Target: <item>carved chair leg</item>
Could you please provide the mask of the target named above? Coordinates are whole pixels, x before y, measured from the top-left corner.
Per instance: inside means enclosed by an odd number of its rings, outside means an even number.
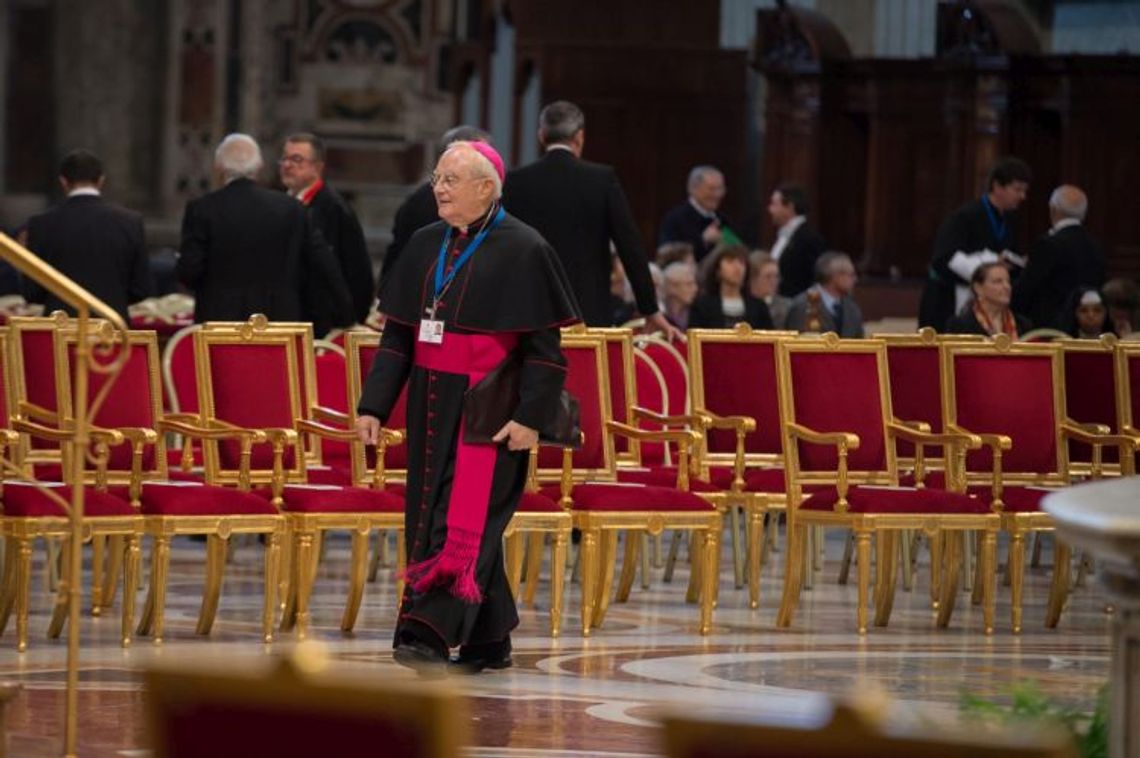
[[[871,568],[871,532],[866,530],[857,530],[856,535],[856,552],[858,589],[857,626],[859,635],[865,634],[867,630],[868,611]]]
[[[651,586],[651,564],[650,547],[651,541],[655,539],[645,532],[639,533],[640,549],[640,562],[641,586],[643,590],[648,590]]]
[[[974,583],[983,585],[982,598],[984,633],[988,635],[993,634],[996,598],[997,533],[995,529],[988,529],[980,535],[981,539],[979,561],[979,570]]]
[[[913,590],[914,580],[914,573],[912,559],[912,534],[911,530],[904,530],[899,536],[898,542],[900,554],[899,558],[901,566],[902,580],[902,584],[904,591],[909,592]]]
[[[798,523],[793,526],[790,522],[787,530],[784,583],[780,607],[777,616],[777,627],[788,627],[791,623],[798,604],[804,566],[804,554],[806,550],[807,529]]]
[[[963,589],[971,593],[971,604],[978,605],[981,601],[980,592],[974,592],[973,576],[975,567],[975,541],[976,535],[974,531],[961,532],[963,551],[963,559],[960,568],[961,575],[960,579]]]
[[[207,541],[206,571],[202,602],[196,632],[200,635],[208,635],[212,627],[216,614],[222,586],[226,561],[227,539],[217,534],[208,534]]]
[[[899,532],[892,530],[881,530],[877,532],[876,565],[875,614],[874,626],[887,627],[892,610],[896,587]],[[904,543],[907,535],[903,534]]]
[[[613,588],[613,582],[617,557],[617,547],[618,531],[614,529],[602,530],[600,542],[600,559],[593,626],[599,628],[601,627],[608,609]]]
[[[814,565],[816,552],[816,545],[822,534],[819,527],[813,526],[806,529],[806,533],[805,551],[803,555],[804,565],[802,585],[804,589],[811,590],[814,588],[815,569]]]
[[[1026,550],[1025,539],[1026,535],[1022,530],[1015,528],[1010,533],[1009,546],[1007,560],[1007,573],[1010,578],[1011,596],[1011,627],[1014,634],[1019,634],[1022,629],[1022,608]]]
[[[643,532],[632,530],[626,533],[626,541],[619,584],[614,601],[618,603],[623,603],[627,602],[635,579],[641,551],[641,539]]]
[[[583,638],[590,635],[594,612],[595,596],[597,589],[599,529],[582,529],[579,550],[579,562],[581,573],[580,589],[582,598],[581,607],[581,627]]]
[[[349,571],[349,587],[347,599],[341,622],[341,630],[347,634],[353,631],[361,605],[366,580],[369,548],[371,532],[366,529],[351,531],[351,553]]]
[[[764,505],[754,504],[748,508],[747,521],[748,567],[749,608],[755,609],[759,607],[760,599],[760,573],[764,539],[764,526],[765,516]]]
[[[14,537],[4,537],[4,556],[2,584],[0,584],[0,635],[6,630],[16,598],[18,544]]]
[[[65,539],[62,543],[61,579],[58,585],[46,635],[53,640],[61,635],[69,616],[70,604],[70,568],[71,552],[69,546],[69,540]],[[27,571],[30,573],[30,566]]]
[[[378,571],[387,551],[387,534],[385,530],[378,530],[376,537],[376,546],[371,555],[368,568],[367,579],[369,583],[375,582],[377,577]]]
[[[674,570],[678,555],[681,540],[684,533],[682,530],[674,530],[672,534],[668,555],[666,559],[663,580],[666,584],[672,582]]]
[[[694,603],[698,602],[701,583],[701,577],[704,567],[703,563],[704,549],[705,532],[694,530],[689,533],[690,556],[695,559],[691,561],[690,570],[690,580],[687,587],[685,602]]]
[[[1054,535],[1053,543],[1054,555],[1054,565],[1053,574],[1045,620],[1045,626],[1051,629],[1056,627],[1060,619],[1068,596],[1071,573],[1071,548]]]
[[[140,569],[140,546],[141,536],[137,534],[126,535],[123,541],[123,594],[121,624],[121,646],[125,648],[130,646],[133,628]]]
[[[842,585],[847,585],[849,578],[849,573],[852,561],[855,542],[855,535],[853,532],[848,534],[845,543],[840,568],[837,579],[837,584]]]
[[[566,553],[570,530],[566,529],[557,531],[552,534],[551,561],[551,590],[550,613],[550,633],[552,638],[557,638],[560,634],[565,574],[566,570]]]
[[[15,584],[14,588],[17,641],[17,652],[26,652],[28,641],[28,620],[30,600],[31,563],[32,542],[29,538],[16,538],[13,547],[15,566]]]
[[[297,542],[297,550],[295,556],[292,581],[296,586],[295,592],[296,596],[296,635],[298,640],[303,640],[307,638],[309,619],[309,603],[315,575],[312,570],[313,565],[314,539],[315,535],[313,529],[300,529],[294,528],[295,538]]]
[[[298,565],[297,553],[298,547],[296,536],[291,530],[286,530],[285,535],[285,541],[282,549],[282,553],[278,592],[281,604],[281,612],[280,631],[285,632],[292,631],[295,627],[297,619],[297,598],[298,584],[295,580],[294,566]]]
[[[940,607],[942,576],[943,550],[944,542],[942,530],[933,530],[926,533],[930,555],[931,576],[930,581],[930,596],[932,608],[936,610]]]
[[[161,644],[163,640],[166,587],[170,558],[170,535],[162,535],[155,537],[152,549],[152,567],[151,590],[153,594],[153,619],[152,628],[155,644]]]
[[[56,537],[46,537],[45,544],[47,555],[46,570],[46,584],[48,593],[53,593],[58,590],[61,573],[62,552],[60,547],[61,543],[61,539]]]
[[[652,537],[652,564],[653,568],[663,568],[664,564],[663,533],[660,533]]]
[[[278,603],[276,595],[279,584],[279,579],[278,575],[281,569],[281,541],[284,534],[283,530],[276,530],[265,535],[264,572],[264,589],[263,612],[263,642],[268,643],[273,641],[274,618]]]
[[[1040,568],[1043,549],[1043,532],[1032,532],[1032,553],[1030,565],[1031,568]]]
[[[106,568],[101,593],[101,599],[100,608],[105,609],[111,609],[114,605],[118,585],[123,566],[123,560],[125,556],[125,537],[121,535],[112,535],[108,539],[106,562]]]
[[[744,561],[740,543],[740,536],[742,529],[740,517],[740,504],[733,502],[729,504],[732,557],[733,561],[734,589],[741,589],[744,585]]]
[[[92,537],[91,542],[92,546],[91,615],[96,617],[101,615],[102,603],[103,578],[105,573],[106,535],[97,534]]]
[[[941,530],[942,543],[942,558],[943,562],[940,574],[940,597],[938,611],[937,622],[938,628],[944,628],[948,625],[954,609],[958,587],[963,550],[962,544],[963,533],[959,531]]]
[[[720,539],[722,527],[718,522],[714,527],[706,530],[704,540],[704,556],[703,585],[700,602],[700,611],[699,634],[703,636],[709,634],[712,629],[712,617],[718,593],[720,554]]]
[[[527,545],[527,554],[525,567],[525,585],[523,593],[523,603],[529,607],[534,607],[536,594],[540,582],[542,561],[546,536],[544,532],[535,531],[529,535]]]

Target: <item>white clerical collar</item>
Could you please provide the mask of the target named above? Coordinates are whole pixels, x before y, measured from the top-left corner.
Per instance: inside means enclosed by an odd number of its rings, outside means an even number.
[[[1065,218],[1060,220],[1052,226],[1049,233],[1050,235],[1054,234],[1067,227],[1080,225],[1080,220],[1073,218]]]
[[[712,220],[716,218],[716,213],[713,211],[709,211],[701,206],[690,196],[688,199],[691,206],[704,218]]]
[[[556,143],[549,145],[545,148],[545,152],[549,153],[555,150],[563,150],[571,153],[571,154],[575,153],[572,147],[566,144],[562,143]]]
[[[67,196],[69,198],[79,196],[100,196],[101,192],[98,188],[91,186],[83,186],[74,189],[69,192]]]
[[[778,236],[782,238],[790,238],[801,225],[806,222],[806,217],[802,215],[797,215],[782,225],[778,231]]]

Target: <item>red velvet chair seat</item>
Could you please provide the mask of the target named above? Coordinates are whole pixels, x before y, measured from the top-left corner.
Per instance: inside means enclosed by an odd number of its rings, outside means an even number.
[[[306,479],[311,484],[317,484],[347,486],[352,486],[352,476],[350,464],[346,461],[343,465],[336,463],[331,465],[306,467]]]
[[[749,492],[762,493],[786,493],[785,473],[783,468],[763,468],[746,471],[745,482],[745,490]]]
[[[618,481],[624,483],[631,483],[647,485],[656,487],[675,488],[677,481],[677,468],[673,466],[654,466],[643,469],[618,469]],[[730,489],[732,480],[732,473],[731,469],[710,468],[710,481],[706,482],[690,476],[690,491],[712,493],[724,491]]]
[[[41,481],[63,481],[62,463],[38,463],[32,465],[35,478]],[[168,471],[167,478],[172,481],[178,481],[199,482],[203,481],[204,475],[202,471],[185,472],[172,466]]]
[[[611,512],[634,511],[663,511],[670,512],[693,511],[708,511],[713,508],[708,502],[691,492],[684,492],[669,488],[627,483],[576,484],[571,493],[574,510]],[[560,497],[558,485],[552,485],[542,489],[543,494],[553,498]]]
[[[40,489],[28,483],[8,481],[3,485],[3,512],[5,516],[30,518],[43,517],[67,518],[67,512]],[[139,514],[127,500],[110,493],[97,491],[90,487],[84,489],[84,516],[97,517],[133,516]],[[41,482],[70,504],[72,493],[71,487],[64,485]]]
[[[140,498],[142,512],[146,515],[173,516],[275,515],[279,512],[266,498],[254,493],[247,493],[231,488],[206,485],[194,482],[144,482]]]
[[[284,510],[301,513],[402,513],[404,509],[404,501],[402,497],[387,491],[356,487],[341,487],[333,485],[287,485],[283,491]]]
[[[524,492],[516,512],[529,513],[560,513],[564,511],[555,500],[541,493],[528,492]]]
[[[848,492],[849,514],[985,514],[991,511],[985,500],[971,496],[929,488],[919,489],[866,486],[851,486]],[[805,499],[799,508],[809,511],[832,511],[838,498],[836,487],[827,487],[816,492]]]
[[[1038,512],[1042,510],[1040,503],[1043,497],[1052,491],[1046,488],[1012,485],[1007,485],[1002,487],[1002,499],[1005,512],[1015,513]],[[992,489],[991,485],[975,484],[967,488],[968,494],[988,504],[992,502]],[[924,477],[924,482],[927,487],[939,488],[944,485],[945,477],[943,472],[937,471],[931,473]],[[900,478],[900,482],[908,486],[913,484],[914,478],[911,474]]]

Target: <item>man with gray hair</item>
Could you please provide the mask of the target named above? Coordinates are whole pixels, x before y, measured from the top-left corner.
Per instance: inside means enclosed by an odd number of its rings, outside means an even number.
[[[816,284],[792,299],[786,319],[786,328],[799,331],[822,332],[833,332],[842,338],[862,338],[864,334],[862,313],[852,296],[858,278],[853,262],[847,254],[839,252],[826,252],[817,259],[815,266]]]
[[[663,218],[659,232],[659,245],[671,242],[685,242],[692,245],[698,263],[714,248],[723,241],[727,243],[739,243],[739,239],[727,229],[730,225],[724,215],[718,211],[726,192],[724,176],[717,168],[707,165],[698,165],[690,171],[687,184],[688,196],[687,200],[669,211]]]
[[[1078,287],[1101,288],[1105,278],[1104,254],[1099,246],[1082,224],[1088,209],[1087,197],[1081,189],[1073,185],[1061,185],[1054,190],[1049,200],[1050,230],[1036,242],[1030,251],[1026,268],[1014,285],[1011,304],[1014,311],[1026,316],[1034,327],[1058,328],[1072,314],[1061,314],[1070,294]]]
[[[214,174],[219,188],[188,203],[184,212],[177,276],[195,295],[195,321],[241,321],[258,312],[274,321],[311,321],[315,312],[334,312],[351,321],[351,298],[338,265],[327,245],[315,235],[304,207],[286,195],[258,186],[256,179],[263,166],[260,148],[252,136],[234,133],[224,138],[215,151]]]
[[[547,104],[540,113],[538,139],[545,152],[541,159],[507,174],[503,203],[506,210],[536,229],[552,245],[567,273],[587,326],[612,326],[614,318],[610,302],[611,244],[615,247],[631,287],[639,313],[646,318],[648,328],[661,330],[671,337],[678,333],[660,312],[645,253],[622,187],[612,167],[581,160],[585,138],[584,115],[579,107],[565,100]]]

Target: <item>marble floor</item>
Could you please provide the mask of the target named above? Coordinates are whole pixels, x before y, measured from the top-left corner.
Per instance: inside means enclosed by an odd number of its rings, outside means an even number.
[[[636,586],[628,603],[612,605],[604,627],[585,640],[576,631],[578,587],[569,585],[563,636],[553,641],[547,634],[548,584],[539,585],[538,608],[521,609],[521,625],[514,635],[514,669],[455,679],[471,701],[471,756],[639,756],[661,754],[656,718],[667,709],[762,712],[794,717],[818,706],[821,694],[842,695],[874,686],[893,696],[898,719],[954,719],[963,691],[1001,699],[1014,684],[1033,679],[1044,693],[1069,706],[1090,711],[1108,671],[1110,618],[1095,580],[1074,592],[1058,630],[1042,628],[1048,583],[1045,569],[1028,571],[1024,632],[1016,637],[1008,632],[1008,589],[999,589],[999,628],[991,638],[981,634],[981,613],[962,595],[950,629],[936,630],[922,570],[914,592],[899,591],[890,625],[861,637],[854,632],[854,587],[835,583],[843,541],[838,533],[827,543],[827,560],[814,588],[806,592],[792,629],[776,629],[775,614],[783,573],[782,552],[764,567],[761,609],[750,611],[745,590],[733,590],[727,553],[713,635],[697,635],[697,607],[683,603],[687,572],[681,564],[672,583],[663,584],[661,568],[652,570],[650,590]],[[80,754],[86,756],[149,756],[141,709],[142,693],[137,671],[158,659],[272,654],[289,648],[288,637],[268,647],[259,642],[260,548],[239,547],[229,567],[217,623],[209,639],[194,635],[204,561],[204,544],[175,540],[164,646],[140,640],[124,651],[117,642],[118,611],[84,620],[80,707]],[[0,641],[0,681],[21,686],[5,715],[11,756],[59,755],[61,747],[65,644],[44,638],[50,604],[43,580],[42,552],[39,548],[29,651],[17,655],[11,625]],[[355,636],[342,636],[338,627],[346,585],[347,541],[332,540],[320,569],[313,607],[314,633],[336,658],[373,671],[378,678],[412,676],[391,661],[390,642],[395,604],[392,570],[382,570],[378,582],[369,586]]]

